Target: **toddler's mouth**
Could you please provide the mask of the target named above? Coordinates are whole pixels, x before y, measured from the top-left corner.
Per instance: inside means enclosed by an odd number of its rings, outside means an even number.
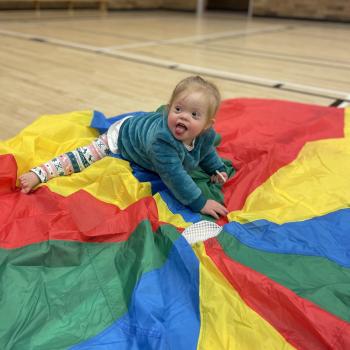
[[[180,134],[179,135],[184,133],[187,129],[187,127],[183,124],[181,123],[177,123],[175,127],[175,130],[176,134]]]

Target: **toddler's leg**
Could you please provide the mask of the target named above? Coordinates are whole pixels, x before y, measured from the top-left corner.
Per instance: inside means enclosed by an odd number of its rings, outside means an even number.
[[[20,176],[19,178],[21,190],[21,192],[26,193],[30,192],[30,190],[40,183],[40,180],[36,174],[32,172],[28,172]]]
[[[110,153],[107,140],[107,135],[103,134],[99,138],[95,140],[88,146],[80,147],[73,151],[61,155],[37,167],[32,168],[29,172],[24,174],[19,178],[23,194],[24,193],[28,193],[37,185],[41,182],[46,182],[52,178],[59,176],[64,176],[81,171],[93,163],[101,159]]]

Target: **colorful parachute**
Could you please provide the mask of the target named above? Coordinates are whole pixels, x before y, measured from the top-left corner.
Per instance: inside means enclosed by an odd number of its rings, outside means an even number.
[[[15,137],[0,144],[0,348],[4,350],[107,349],[204,349],[350,349],[350,110],[273,100],[236,99],[223,101],[215,126],[221,137],[218,152],[225,161],[232,178],[221,188],[209,184],[208,178],[199,171],[193,175],[207,195],[224,201],[230,212],[227,220],[218,220],[223,229],[218,236],[191,246],[181,234],[185,229],[205,218],[185,208],[175,201],[156,175],[149,173],[122,159],[104,158],[81,173],[52,180],[29,195],[22,194],[16,186],[17,175],[54,156],[88,143],[99,134],[89,125],[97,120],[104,121],[100,113],[87,111],[41,117]]]

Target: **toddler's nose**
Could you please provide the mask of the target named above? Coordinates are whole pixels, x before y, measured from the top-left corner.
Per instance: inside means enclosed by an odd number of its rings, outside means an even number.
[[[180,118],[184,120],[187,120],[189,117],[189,113],[183,112],[182,114],[181,112]]]

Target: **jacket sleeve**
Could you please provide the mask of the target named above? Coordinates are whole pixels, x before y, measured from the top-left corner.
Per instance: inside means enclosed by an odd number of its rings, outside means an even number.
[[[204,206],[206,202],[206,199],[199,188],[184,168],[178,152],[175,146],[166,140],[162,139],[159,139],[150,146],[150,156],[154,168],[173,195],[178,200],[184,205],[187,206],[194,211],[199,212]]]
[[[215,174],[216,170],[222,171],[226,170],[223,162],[220,157],[219,157],[213,144],[214,144],[215,134],[214,130],[211,130],[206,136],[202,144],[203,150],[203,155],[201,159],[200,160],[199,165],[207,174],[211,175]]]

